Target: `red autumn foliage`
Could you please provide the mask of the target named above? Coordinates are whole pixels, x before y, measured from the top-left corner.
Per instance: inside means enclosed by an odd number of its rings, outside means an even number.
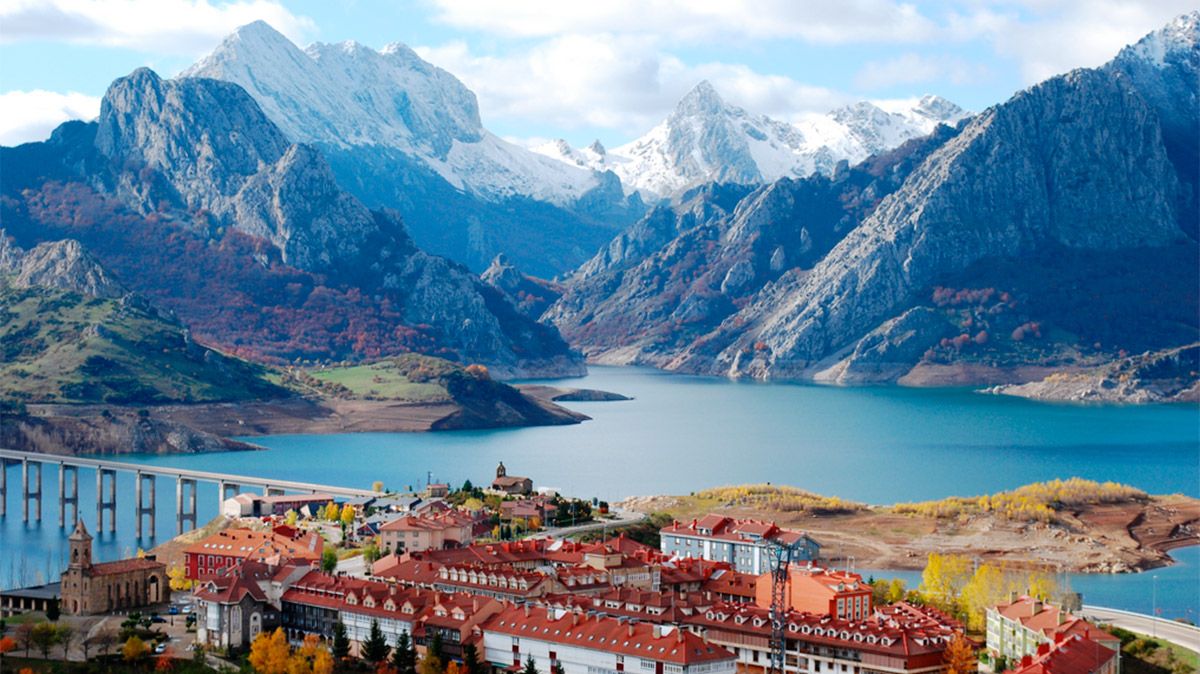
[[[272,245],[234,230],[210,234],[156,213],[144,217],[104,198],[83,184],[50,182],[37,191],[26,191],[24,203],[5,198],[3,208],[5,224],[15,233],[23,228],[30,239],[76,238],[125,284],[162,307],[172,309],[200,341],[242,357],[273,362],[377,357],[412,351],[451,357],[455,354],[439,348],[426,326],[405,325],[401,307],[385,296],[367,297],[357,288],[328,285],[325,276],[284,265]]]

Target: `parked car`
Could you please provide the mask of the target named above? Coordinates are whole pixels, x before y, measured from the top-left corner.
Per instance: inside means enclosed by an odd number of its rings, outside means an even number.
[[[155,654],[161,654],[165,652],[167,648],[167,643],[163,642],[165,643],[160,643],[155,646],[154,651]]]
[[[185,614],[190,614],[192,611],[192,606],[190,605],[186,605],[182,608],[182,612]]]
[[[168,609],[168,613],[171,615],[177,615],[181,612],[179,606],[175,605],[171,605]]]
[[[151,623],[166,623],[167,621],[166,619],[158,615],[151,616]]]

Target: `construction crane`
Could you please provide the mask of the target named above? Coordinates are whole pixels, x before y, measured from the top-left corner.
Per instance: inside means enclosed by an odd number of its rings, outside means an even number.
[[[776,541],[771,541],[769,549],[772,584],[770,614],[771,632],[769,674],[784,674],[786,643],[786,615],[788,604],[787,588],[789,567],[793,551],[792,547]]]

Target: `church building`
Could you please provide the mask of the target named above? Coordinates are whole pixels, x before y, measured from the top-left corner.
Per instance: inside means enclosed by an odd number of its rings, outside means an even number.
[[[507,469],[501,461],[496,470],[496,476],[491,486],[493,490],[505,493],[511,495],[527,495],[533,492],[533,484],[531,478],[520,476],[511,476],[507,474]]]
[[[169,599],[170,593],[165,565],[151,557],[127,559],[97,564],[92,563],[92,538],[80,519],[69,538],[70,562],[61,579],[61,609],[65,614],[84,615],[105,613],[120,609],[130,609],[164,602]]]

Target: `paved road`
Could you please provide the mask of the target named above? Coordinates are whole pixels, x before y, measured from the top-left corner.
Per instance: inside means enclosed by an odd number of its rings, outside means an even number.
[[[646,518],[644,513],[613,508],[610,512],[614,519],[609,520],[601,520],[571,527],[549,528],[530,535],[532,537],[541,537],[550,536],[558,538],[585,532],[605,529],[612,530],[636,523]]]
[[[1132,631],[1148,635],[1153,635],[1200,654],[1200,628],[1142,614],[1101,607],[1085,605],[1081,613],[1097,622],[1108,623]]]

